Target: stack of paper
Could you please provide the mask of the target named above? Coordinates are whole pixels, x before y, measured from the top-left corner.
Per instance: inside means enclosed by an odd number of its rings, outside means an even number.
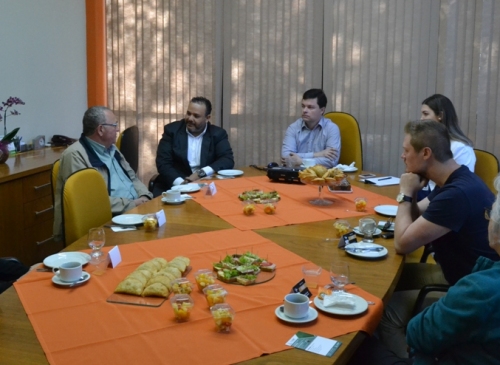
[[[400,178],[390,176],[386,176],[384,177],[379,177],[369,178],[365,179],[365,183],[369,184],[373,184],[377,186],[381,186],[398,185],[400,182]]]

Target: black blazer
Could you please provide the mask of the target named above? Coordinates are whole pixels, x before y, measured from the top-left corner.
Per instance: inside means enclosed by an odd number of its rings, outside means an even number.
[[[186,130],[186,126],[184,119],[165,125],[164,132],[158,146],[156,160],[156,164],[159,175],[159,182],[163,183],[165,190],[171,187],[175,179],[179,177],[184,178],[190,176],[193,172],[190,167],[187,157],[188,137]],[[207,122],[207,130],[203,137],[201,150],[200,167],[210,166],[215,171],[226,169],[232,169],[234,165],[233,153],[225,130]]]

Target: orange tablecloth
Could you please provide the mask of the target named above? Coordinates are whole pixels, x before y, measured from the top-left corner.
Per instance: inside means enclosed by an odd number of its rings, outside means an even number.
[[[382,314],[381,300],[355,286],[349,291],[377,303],[364,314],[351,317],[332,316],[320,312],[317,320],[304,325],[291,325],[276,318],[274,312],[292,286],[302,278],[301,265],[307,261],[253,232],[232,229],[226,230],[124,245],[120,246],[123,262],[115,269],[108,269],[103,276],[94,276],[83,286],[69,289],[57,287],[51,283],[51,273],[31,272],[16,283],[15,287],[48,359],[51,364],[126,363],[202,363],[210,364],[233,363],[287,349],[285,342],[299,330],[327,337],[333,337],[359,330],[373,332]],[[229,293],[227,300],[237,312],[231,333],[227,334],[217,333],[205,300],[198,291],[191,293],[195,303],[190,322],[177,324],[173,318],[173,312],[168,302],[157,308],[109,303],[105,302],[120,281],[141,263],[158,256],[170,259],[178,255],[184,255],[190,258],[193,271],[186,276],[194,283],[194,271],[203,268],[208,268],[226,254],[241,253],[248,250],[274,261],[278,268],[274,279],[266,283],[248,287],[224,284]],[[323,284],[329,282],[327,272],[320,278]]]
[[[309,201],[318,197],[318,186],[280,183],[273,182],[263,175],[259,177],[240,178],[215,182],[218,192],[213,196],[208,198],[201,195],[196,195],[196,201],[211,212],[241,230],[249,230],[304,223],[355,216],[374,214],[374,207],[383,204],[395,205],[395,200],[380,195],[352,185],[353,194],[333,194],[325,187],[322,195],[329,200],[334,200],[333,204],[329,206],[314,206]],[[267,192],[275,190],[281,195],[281,200],[278,204],[276,214],[272,215],[265,214],[262,206],[258,205],[255,214],[251,216],[244,216],[243,207],[237,196],[243,192],[251,189],[260,189]],[[354,202],[355,197],[364,197],[368,199],[367,212],[356,212]]]

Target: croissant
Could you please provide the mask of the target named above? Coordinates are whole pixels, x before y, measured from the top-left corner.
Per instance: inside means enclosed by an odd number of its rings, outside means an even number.
[[[163,258],[158,257],[143,263],[135,270],[126,277],[123,281],[119,283],[114,292],[117,293],[122,293],[145,297],[146,296],[168,297],[174,280],[180,277],[189,265],[190,261],[187,257],[178,256],[170,262]]]

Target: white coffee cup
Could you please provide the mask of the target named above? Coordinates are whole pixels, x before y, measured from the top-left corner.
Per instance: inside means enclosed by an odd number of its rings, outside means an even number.
[[[162,193],[162,196],[169,202],[177,202],[181,201],[181,195],[180,191],[176,190],[169,190],[167,191]]]
[[[315,160],[313,159],[302,159],[303,166],[304,165],[307,169],[307,167],[311,167],[315,165]]]
[[[79,262],[67,262],[62,264],[59,268],[53,268],[53,272],[61,281],[66,282],[74,282],[80,279],[82,275],[82,264]]]
[[[285,296],[284,303],[284,314],[289,317],[296,319],[305,317],[308,315],[309,307],[309,299],[306,295],[298,293],[293,293]]]

